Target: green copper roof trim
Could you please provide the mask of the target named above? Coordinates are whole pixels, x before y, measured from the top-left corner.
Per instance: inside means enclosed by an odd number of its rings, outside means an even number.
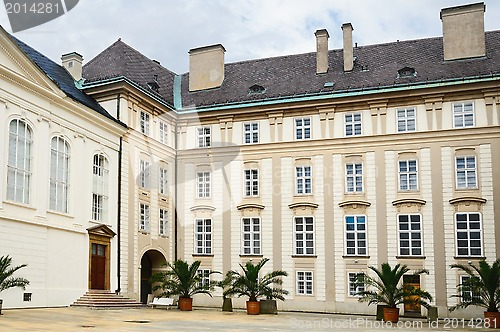
[[[174,103],[174,107],[177,111],[177,109],[182,109],[182,95],[181,91],[182,85],[182,79],[180,75],[175,75],[174,78],[173,93]]]

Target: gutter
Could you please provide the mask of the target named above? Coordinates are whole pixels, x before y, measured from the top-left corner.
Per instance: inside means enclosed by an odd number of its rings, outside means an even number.
[[[122,159],[123,143],[123,139],[120,135],[118,158],[118,187],[117,208],[118,212],[117,221],[117,239],[118,243],[117,254],[117,288],[114,293],[119,294],[121,291],[121,200],[122,178]],[[116,108],[117,114],[117,119],[120,120],[120,94],[117,94],[117,104]]]
[[[178,215],[177,211],[178,197],[178,125],[176,121],[175,128],[175,132],[174,143],[175,147],[174,168],[174,261],[178,260]]]

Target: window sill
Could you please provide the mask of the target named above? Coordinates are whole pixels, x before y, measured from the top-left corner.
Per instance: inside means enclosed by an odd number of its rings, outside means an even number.
[[[214,254],[197,254],[193,253],[192,256],[193,257],[214,257]]]
[[[74,220],[74,216],[73,216],[68,213],[52,210],[47,210],[47,214],[48,213],[61,216],[69,218],[73,218]]]
[[[259,254],[240,254],[239,257],[244,258],[263,258],[263,255]]]
[[[369,259],[370,257],[371,256],[363,255],[365,256],[361,255],[343,255],[342,258],[347,259]]]
[[[484,260],[487,258],[484,256],[454,256],[453,258],[456,260]]]
[[[160,234],[159,233],[159,237],[166,239],[170,238],[169,237],[168,235]]]
[[[6,200],[2,202],[9,205],[11,205],[16,206],[36,211],[36,207],[32,205],[18,202],[14,201]]]
[[[411,259],[415,260],[422,259],[426,259],[426,256],[396,256],[396,259]]]
[[[292,258],[317,258],[317,255],[291,255]]]
[[[148,231],[142,230],[138,230],[138,232],[144,235],[148,235],[151,233]]]

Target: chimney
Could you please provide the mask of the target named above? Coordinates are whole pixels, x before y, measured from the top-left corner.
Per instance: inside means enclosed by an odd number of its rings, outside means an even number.
[[[224,58],[225,48],[220,44],[192,49],[189,52],[189,91],[196,91],[220,87],[224,79]]]
[[[317,67],[316,74],[323,74],[328,72],[329,66],[328,43],[329,34],[326,29],[322,29],[315,32],[316,40],[317,52],[316,57]]]
[[[447,8],[441,10],[440,17],[442,21],[443,37],[444,60],[450,60],[486,56],[485,40],[484,15],[486,8],[483,2],[473,4]]]
[[[342,25],[343,35],[343,47],[344,67],[344,71],[351,71],[353,68],[354,61],[353,56],[353,43],[352,34],[353,28],[351,24],[352,23],[345,23]]]
[[[68,70],[68,71],[73,77],[76,81],[80,81],[82,78],[82,68],[83,56],[78,53],[74,52],[70,52],[72,53],[65,54],[61,56],[62,66]]]

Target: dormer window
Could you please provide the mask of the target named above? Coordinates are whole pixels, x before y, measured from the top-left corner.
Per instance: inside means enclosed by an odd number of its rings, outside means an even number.
[[[149,88],[155,92],[158,92],[159,88],[159,86],[157,82],[155,81],[151,81],[153,82],[148,82],[147,84]]]
[[[263,94],[266,90],[263,86],[255,84],[256,85],[252,85],[249,89],[249,94]]]
[[[398,70],[398,78],[416,77],[416,72],[414,68],[409,67],[405,67]]]

